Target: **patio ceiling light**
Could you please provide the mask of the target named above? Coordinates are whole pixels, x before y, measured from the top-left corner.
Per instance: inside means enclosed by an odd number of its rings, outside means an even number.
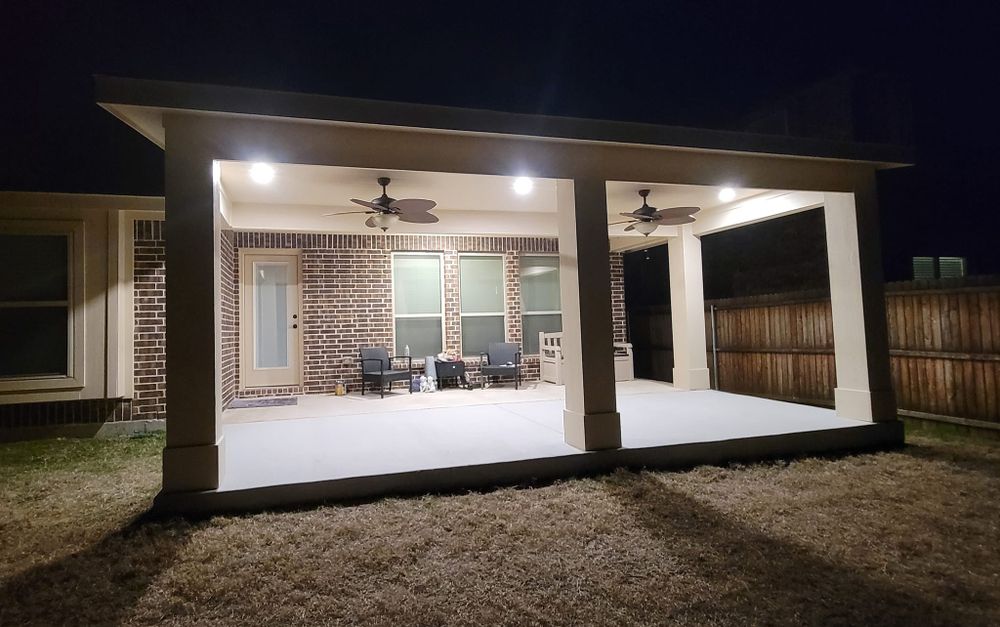
[[[512,186],[514,191],[519,195],[528,195],[533,189],[533,181],[527,177],[517,177]]]
[[[731,201],[735,198],[736,194],[734,189],[730,187],[724,187],[719,191],[718,196],[719,200],[725,202]]]
[[[266,163],[259,162],[252,164],[249,170],[250,179],[259,184],[268,184],[274,179],[275,173],[274,168]]]

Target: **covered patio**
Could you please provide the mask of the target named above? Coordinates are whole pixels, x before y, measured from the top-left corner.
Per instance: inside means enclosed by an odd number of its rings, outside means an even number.
[[[834,145],[779,138],[584,120],[569,120],[248,90],[115,79],[99,80],[101,105],[166,149],[167,311],[166,373],[170,392],[163,490],[156,503],[167,510],[212,510],[485,486],[633,466],[662,467],[895,444],[903,439],[892,401],[878,249],[875,170],[904,162],[889,147]],[[829,410],[712,392],[707,361],[700,236],[816,207],[824,208],[836,354],[836,409]],[[513,393],[509,388],[379,397],[328,397],[337,376],[356,371],[357,347],[382,345],[399,355],[413,342],[421,347],[414,359],[466,342],[465,317],[493,316],[505,324],[504,341],[530,344],[542,317],[559,318],[562,387],[539,383]],[[668,245],[674,384],[616,381],[613,345],[625,331],[614,302],[612,255],[657,243]],[[248,316],[261,302],[247,287],[259,264],[286,264],[305,296],[298,301],[283,290],[275,324],[289,340],[280,364],[299,378],[276,378],[277,370],[250,358]],[[344,199],[364,196],[376,176],[438,201],[442,224],[368,224],[342,213]],[[461,256],[497,256],[503,302],[484,309],[463,310],[459,285]],[[690,219],[643,232],[608,223],[637,204],[643,189],[668,206],[707,208]],[[530,310],[521,293],[524,255],[558,276],[553,297]],[[233,396],[299,396],[296,406],[226,410]],[[522,179],[533,181],[539,195],[523,206],[502,197]],[[246,182],[260,162],[284,185],[261,190]],[[415,290],[398,272],[425,273],[413,260],[427,263],[436,279]],[[399,307],[400,298],[416,300],[433,291],[432,306]]]
[[[684,391],[662,382],[639,380],[618,383],[617,404],[621,417],[621,449],[586,453],[565,443],[562,432],[563,387],[545,383],[531,384],[512,400],[509,389],[488,390],[482,394],[445,393],[366,400],[361,397],[305,396],[296,405],[225,410],[223,430],[229,446],[223,483],[215,491],[175,498],[161,493],[156,504],[163,509],[219,511],[315,501],[481,488],[631,467],[668,468],[695,464],[756,460],[779,455],[813,454],[889,446],[900,440],[902,423],[870,423],[838,417],[833,410],[707,390]]]

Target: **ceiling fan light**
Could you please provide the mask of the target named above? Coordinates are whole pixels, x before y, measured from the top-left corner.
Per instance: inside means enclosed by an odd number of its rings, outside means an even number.
[[[372,217],[372,220],[375,226],[385,231],[399,220],[399,216],[397,214],[387,213],[380,213]]]
[[[730,187],[724,187],[718,192],[718,196],[719,200],[723,202],[727,202],[731,201],[735,198],[736,194],[734,189]]]
[[[634,225],[634,229],[645,236],[647,236],[656,230],[658,225],[654,222],[650,221],[640,221]]]

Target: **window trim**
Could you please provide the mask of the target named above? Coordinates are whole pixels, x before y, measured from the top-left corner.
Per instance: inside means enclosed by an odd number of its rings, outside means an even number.
[[[525,257],[553,257],[558,260],[560,255],[557,253],[529,253],[519,255],[518,262],[518,282],[519,290],[522,295],[520,306],[521,317],[522,349],[525,355],[540,355],[540,351],[533,353],[528,353],[526,349],[526,339],[524,335],[524,330],[525,326],[523,320],[525,316],[540,315],[558,315],[562,316],[562,310],[550,310],[526,311],[523,297],[523,290],[521,290],[522,275],[521,271],[522,267],[522,262]],[[561,267],[560,269],[560,306],[561,304]]]
[[[390,292],[392,312],[392,344],[390,354],[396,357],[396,320],[400,318],[416,319],[420,318],[424,319],[437,317],[440,319],[441,337],[441,353],[446,349],[447,340],[445,332],[445,280],[444,253],[437,251],[392,251],[390,258]],[[396,310],[395,289],[395,267],[397,257],[421,257],[434,256],[439,259],[440,313],[436,314],[398,314]],[[411,357],[423,359],[425,355],[415,356],[411,355]]]
[[[460,252],[458,256],[459,328],[459,334],[460,352],[463,357],[478,357],[478,354],[469,354],[465,352],[465,347],[463,343],[464,331],[464,317],[502,317],[503,341],[507,343],[509,335],[509,322],[507,314],[509,303],[507,295],[506,255],[502,253],[472,252]],[[461,261],[463,257],[486,257],[499,259],[501,263],[501,277],[503,305],[503,310],[499,312],[482,312],[466,313],[462,311],[463,307],[461,289]]]
[[[67,352],[67,371],[66,375],[0,377],[0,392],[24,392],[81,389],[85,387],[85,326],[85,222],[80,220],[0,220],[0,233],[12,235],[65,235],[68,239],[68,298],[66,302],[68,331]]]

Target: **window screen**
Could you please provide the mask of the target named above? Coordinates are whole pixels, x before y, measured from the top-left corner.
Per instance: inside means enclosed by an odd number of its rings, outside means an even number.
[[[443,318],[441,256],[433,254],[398,254],[393,256],[393,283],[395,326],[395,355],[404,355],[407,345],[413,358],[422,358],[429,355],[435,355],[443,350],[442,322]]]
[[[505,338],[505,301],[503,267],[503,258],[499,256],[468,255],[460,257],[460,286],[462,353],[466,355],[476,355],[487,350],[490,342],[503,342]]]
[[[64,234],[6,234],[0,234],[0,377],[9,378],[64,376],[69,372],[70,307],[69,236]]]
[[[539,353],[538,332],[561,332],[561,316],[559,266],[559,256],[534,256],[526,255],[521,258],[520,273],[522,304],[522,330],[525,354],[535,354]]]

